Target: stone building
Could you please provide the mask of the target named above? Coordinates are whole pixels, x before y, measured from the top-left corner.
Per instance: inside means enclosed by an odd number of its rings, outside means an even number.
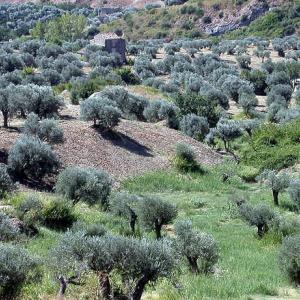
[[[124,64],[126,61],[126,42],[124,38],[119,36],[115,33],[98,33],[91,42],[93,44],[103,47],[106,52],[111,53],[119,53]]]

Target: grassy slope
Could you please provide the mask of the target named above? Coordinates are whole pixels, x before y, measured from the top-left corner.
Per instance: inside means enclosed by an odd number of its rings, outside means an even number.
[[[274,237],[270,236],[263,240],[257,240],[254,228],[249,227],[236,217],[234,208],[229,204],[228,199],[234,190],[245,190],[250,192],[252,203],[265,202],[272,205],[270,192],[257,185],[247,185],[238,181],[230,183],[222,183],[220,177],[216,175],[215,171],[211,171],[203,176],[188,176],[163,171],[157,173],[153,173],[122,182],[122,187],[132,192],[143,194],[155,194],[176,203],[180,209],[178,219],[190,218],[199,230],[213,234],[219,243],[221,255],[217,273],[213,276],[193,276],[187,270],[185,265],[182,266],[182,273],[175,276],[172,281],[181,285],[180,289],[175,288],[169,281],[161,280],[155,288],[148,288],[148,295],[159,293],[159,299],[167,300],[176,299],[247,299],[251,295],[277,295],[281,288],[289,286],[285,278],[280,272],[277,262],[277,256],[279,245]],[[116,233],[126,234],[129,226],[121,220],[98,210],[79,203],[76,207],[79,218],[89,223],[100,222]],[[45,267],[43,271],[45,275],[43,280],[38,284],[28,285],[25,289],[25,295],[21,298],[25,300],[42,299],[53,299],[58,289],[58,284],[50,269]],[[50,249],[56,244],[62,233],[53,231],[43,228],[40,235],[36,238],[28,241],[25,246],[33,253],[42,257],[43,261],[49,258]],[[90,273],[84,285],[78,287],[70,286],[68,293],[69,299],[92,299],[97,287],[96,278]],[[14,197],[9,203],[17,203],[25,194],[21,194]],[[45,194],[45,198],[52,196]],[[288,198],[285,194],[282,199]],[[167,231],[172,234],[172,229]],[[154,299],[150,295],[148,299]]]
[[[269,38],[282,37],[286,34],[286,30],[290,25],[296,28],[300,28],[300,12],[298,16],[292,13],[292,8],[286,8],[279,9],[268,13],[252,23],[250,25],[231,32],[224,36],[228,38],[238,39],[250,36],[255,36],[265,38]]]
[[[112,22],[108,24],[102,25],[101,30],[106,32],[118,29],[122,29],[129,40],[135,41],[140,39],[169,37],[171,38],[204,36],[199,27],[202,16],[199,9],[206,11],[215,3],[220,3],[220,1],[195,1],[191,0],[183,5],[168,7],[161,9],[157,9],[145,10],[118,20]],[[249,25],[225,34],[225,37],[231,39],[237,39],[249,36],[254,36],[268,38],[282,37],[286,34],[286,30],[290,25],[298,29],[300,25],[300,12],[298,17],[292,14],[292,8],[283,7],[261,17]],[[221,2],[220,11],[225,7],[234,7],[233,1],[228,0]],[[195,7],[196,11],[192,13],[182,13],[181,10],[183,6]],[[295,0],[294,4],[300,4],[299,0]]]

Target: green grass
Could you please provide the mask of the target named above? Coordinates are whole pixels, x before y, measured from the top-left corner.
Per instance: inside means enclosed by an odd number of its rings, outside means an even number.
[[[127,180],[122,183],[120,189],[125,189],[137,194],[152,194],[175,203],[179,212],[177,219],[191,219],[198,230],[212,234],[218,242],[220,253],[220,258],[215,274],[206,276],[201,275],[197,276],[190,274],[184,260],[180,265],[177,272],[169,279],[159,280],[157,285],[147,287],[147,299],[177,300],[184,299],[247,299],[254,295],[259,295],[261,300],[263,296],[272,295],[280,295],[280,288],[291,287],[284,275],[280,272],[277,261],[277,257],[280,241],[270,234],[262,240],[258,240],[255,228],[248,226],[238,216],[236,209],[230,200],[233,193],[248,193],[250,202],[254,204],[263,202],[273,206],[272,195],[269,189],[257,184],[246,184],[238,180],[232,180],[226,183],[222,182],[217,169],[208,169],[204,175],[194,174],[183,175],[172,171],[168,172],[164,171],[150,173]],[[42,227],[40,233],[37,237],[26,240],[24,246],[45,263],[42,269],[44,275],[40,282],[25,286],[22,299],[26,300],[45,299],[53,299],[57,293],[59,285],[52,268],[48,266],[48,260],[51,256],[51,250],[58,242],[63,233]],[[83,203],[77,203],[75,209],[80,220],[90,223],[100,222],[115,234],[129,234],[128,224],[122,219],[113,216],[108,212],[102,212],[97,206],[91,207]],[[69,286],[67,293],[68,299],[94,299],[97,285],[96,276],[91,273],[86,273],[83,286]],[[283,207],[275,209],[282,214],[295,214],[292,212],[287,212],[286,207],[289,201],[286,193],[279,196]],[[16,194],[5,202],[16,205],[23,200],[26,192]],[[163,231],[163,235],[173,235],[171,226]],[[49,199],[54,195],[46,194],[41,194],[42,198]],[[144,232],[139,228],[143,234],[153,237],[153,235]]]

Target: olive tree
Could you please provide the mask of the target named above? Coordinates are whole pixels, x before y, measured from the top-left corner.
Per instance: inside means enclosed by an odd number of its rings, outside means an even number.
[[[300,208],[300,180],[298,179],[294,179],[296,180],[292,180],[290,183],[288,190],[290,197],[297,206],[299,210]]]
[[[289,236],[285,238],[281,247],[279,254],[279,266],[282,271],[288,276],[291,281],[298,285],[300,284],[300,235],[295,235],[297,236]]]
[[[14,184],[9,174],[8,173],[7,166],[3,164],[0,164],[0,199],[3,198],[6,193],[12,191],[14,188]]]
[[[241,93],[239,96],[238,104],[239,102],[239,104],[242,108],[245,114],[248,116],[253,112],[258,103],[258,101],[254,93]]]
[[[206,135],[208,134],[209,130],[209,125],[206,117],[200,117],[194,114],[189,114],[184,116],[180,122],[180,130],[189,136],[199,140],[203,140]]]
[[[75,203],[79,201],[84,201],[92,205],[97,203],[101,204],[105,209],[107,206],[108,197],[110,193],[112,185],[112,182],[108,175],[104,171],[92,168],[84,168],[75,166],[73,167],[68,167],[59,174],[55,188],[56,192],[71,200]]]
[[[285,173],[280,173],[276,174],[276,172],[272,170],[265,170],[259,177],[260,180],[263,180],[272,191],[274,203],[277,207],[279,204],[279,193],[281,193],[286,190],[289,186],[290,182],[290,180],[289,176]]]
[[[110,200],[109,207],[111,212],[116,215],[119,216],[123,217],[128,220],[132,233],[135,234],[136,227],[136,223],[138,218],[137,212],[137,208],[140,200],[142,198],[134,194],[130,194],[125,192],[120,192],[113,195]]]
[[[102,129],[111,129],[118,125],[119,121],[120,123],[121,111],[117,107],[116,103],[106,98],[101,95],[94,95],[83,101],[80,105],[80,114],[81,118],[85,121],[94,121],[94,126],[98,126]]]
[[[177,214],[177,209],[175,205],[160,198],[152,197],[144,197],[140,202],[138,206],[138,216],[142,224],[146,229],[150,230],[154,230],[156,234],[156,238],[159,239],[162,237],[161,232],[163,225],[166,225],[176,218]]]
[[[37,279],[38,271],[38,267],[39,263],[37,259],[33,257],[24,249],[19,246],[3,243],[0,242],[0,294],[2,299],[15,297],[21,290],[25,283],[32,282]]]
[[[268,206],[265,204],[259,204],[255,206],[251,206],[251,205],[247,203],[244,203],[239,206],[239,208],[241,216],[249,225],[258,227],[257,228],[257,233],[260,238],[262,238],[269,230],[270,226],[276,215],[274,211]]]
[[[217,244],[215,240],[211,235],[193,230],[191,221],[182,221],[175,224],[175,229],[177,240],[178,245],[180,250],[183,255],[187,258],[191,272],[198,274],[199,273],[207,273],[212,271],[213,266],[217,263],[219,256],[219,250]]]
[[[230,142],[235,139],[241,136],[242,134],[242,130],[241,130],[239,122],[232,120],[222,118],[219,122],[218,121],[216,128],[218,136],[220,137],[224,144],[225,149],[228,153],[229,152],[231,151]]]
[[[29,179],[39,179],[43,177],[48,174],[54,174],[58,169],[59,165],[59,161],[55,153],[54,153],[49,145],[45,144],[37,138],[29,136],[24,136],[19,139],[16,142],[12,147],[9,152],[8,159],[8,166],[12,173],[16,176],[20,178],[25,177]]]
[[[154,282],[160,277],[166,277],[170,275],[175,266],[176,260],[176,253],[168,241],[153,241],[145,239],[140,240],[107,234],[100,236],[89,237],[84,232],[80,231],[75,233],[71,232],[66,233],[60,243],[53,251],[54,264],[61,274],[62,271],[68,274],[76,274],[65,280],[65,276],[60,291],[61,296],[65,293],[68,284],[76,283],[75,279],[79,279],[82,270],[89,269],[97,274],[99,283],[99,293],[103,299],[107,300],[113,297],[116,286],[111,275],[113,271],[117,272],[120,276],[122,284],[121,296],[127,299],[140,300],[147,284]]]
[[[0,242],[4,241],[5,242],[15,239],[18,235],[20,233],[18,228],[13,223],[10,217],[4,213],[0,211]]]
[[[62,128],[59,127],[58,122],[57,120],[53,119],[44,119],[40,121],[38,115],[34,114],[35,113],[30,113],[27,117],[26,121],[24,125],[24,133],[28,135],[32,135],[39,138],[40,140],[53,144],[57,143],[61,143],[63,140],[63,132]]]

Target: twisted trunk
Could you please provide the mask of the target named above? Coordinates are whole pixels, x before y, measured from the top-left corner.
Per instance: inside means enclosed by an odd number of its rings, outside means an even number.
[[[187,258],[189,263],[190,271],[195,274],[199,274],[199,268],[197,262],[197,258],[193,257],[189,257],[189,255]]]
[[[156,238],[159,239],[163,236],[161,236],[162,223],[161,221],[157,219],[155,222],[155,228]]]
[[[150,280],[150,279],[147,275],[143,275],[138,281],[135,288],[133,293],[131,297],[130,296],[130,300],[140,300],[144,291],[145,287]]]
[[[98,276],[99,284],[99,292],[102,298],[102,299],[106,300],[110,300],[111,298],[111,287],[110,283],[109,276],[107,273],[103,272],[99,272]]]
[[[272,190],[274,203],[277,207],[279,204],[279,192],[274,190],[273,191]]]
[[[131,228],[133,234],[135,234],[135,226],[137,218],[136,214],[133,212],[131,212],[130,224],[130,228]]]

